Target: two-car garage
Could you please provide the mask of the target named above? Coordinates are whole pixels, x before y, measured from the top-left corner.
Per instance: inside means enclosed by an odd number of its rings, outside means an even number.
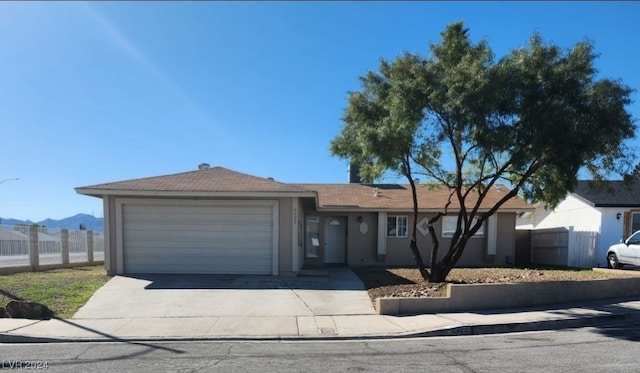
[[[277,258],[278,236],[278,202],[274,200],[208,200],[119,199],[116,209],[116,220],[119,227],[118,248],[122,261],[119,265],[123,273],[239,274],[278,274]]]
[[[293,275],[299,271],[303,260],[302,225],[299,216],[302,210],[302,198],[315,201],[317,197],[316,192],[297,185],[288,184],[219,167],[212,167],[203,163],[194,171],[120,181],[75,188],[79,194],[102,198],[104,208],[105,268],[109,274],[162,273],[185,274],[236,274]]]

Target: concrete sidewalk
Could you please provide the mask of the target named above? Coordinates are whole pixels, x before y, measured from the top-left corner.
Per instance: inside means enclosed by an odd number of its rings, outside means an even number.
[[[252,340],[289,339],[293,340],[387,338],[422,336],[465,335],[541,330],[553,330],[640,319],[640,300],[627,298],[523,309],[481,311],[461,313],[446,313],[405,316],[388,316],[371,314],[328,316],[269,316],[169,317],[90,319],[46,320],[0,319],[0,342],[115,341],[207,340]]]

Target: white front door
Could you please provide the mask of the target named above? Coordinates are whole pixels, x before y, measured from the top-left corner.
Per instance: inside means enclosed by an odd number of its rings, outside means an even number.
[[[324,259],[325,263],[334,264],[342,264],[346,262],[347,223],[347,219],[344,217],[329,217],[325,219],[325,257]]]

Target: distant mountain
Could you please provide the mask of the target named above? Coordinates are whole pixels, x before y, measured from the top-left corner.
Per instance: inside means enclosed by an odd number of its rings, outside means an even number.
[[[22,220],[7,218],[8,219],[3,218],[0,218],[0,223],[6,225],[12,225],[25,224],[29,225],[34,224],[36,223],[29,220],[24,221]]]
[[[88,214],[84,214],[80,213],[73,216],[58,220],[48,219],[38,222],[33,222],[29,220],[24,221],[22,220],[7,218],[0,218],[0,222],[4,225],[12,225],[25,224],[30,225],[35,224],[42,225],[48,228],[69,229],[79,229],[81,223],[88,229],[86,230],[103,231],[103,218],[98,218]]]

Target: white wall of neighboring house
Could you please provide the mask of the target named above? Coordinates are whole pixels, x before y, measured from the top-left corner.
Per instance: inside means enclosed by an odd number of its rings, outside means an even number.
[[[517,215],[516,220],[516,230],[531,230],[535,228],[536,222],[540,221],[550,213],[550,211],[545,209],[543,205],[537,204],[533,212],[526,212]]]
[[[609,246],[620,242],[623,237],[624,212],[628,210],[628,208],[599,208],[602,212],[601,234],[600,245],[598,252],[598,260],[599,266],[606,266],[606,252]],[[620,219],[616,218],[619,212],[621,215]]]
[[[555,228],[566,228],[570,231],[568,247],[568,265],[587,266],[591,262],[593,266],[606,267],[606,252],[611,245],[618,243],[623,239],[624,226],[624,213],[629,211],[629,208],[619,207],[594,207],[580,197],[574,194],[569,194],[566,199],[559,204],[555,210],[547,210],[541,205],[537,206],[534,214],[525,214],[516,220],[516,229],[524,229],[535,230]]]
[[[601,263],[606,265],[605,260],[600,258],[601,244],[600,232],[602,219],[601,209],[596,208],[576,195],[570,194],[553,210],[546,210],[543,205],[538,206],[532,215],[524,219],[520,219],[517,225],[517,229],[532,229],[536,230],[556,228],[566,228],[569,232],[566,263],[570,266],[581,267],[599,266]]]
[[[544,210],[543,206],[540,211],[536,210],[534,217],[534,229],[540,229],[562,227],[573,227],[573,231],[594,232],[599,232],[601,224],[601,213],[599,210],[575,195],[569,194],[565,200],[564,200],[552,211]]]

